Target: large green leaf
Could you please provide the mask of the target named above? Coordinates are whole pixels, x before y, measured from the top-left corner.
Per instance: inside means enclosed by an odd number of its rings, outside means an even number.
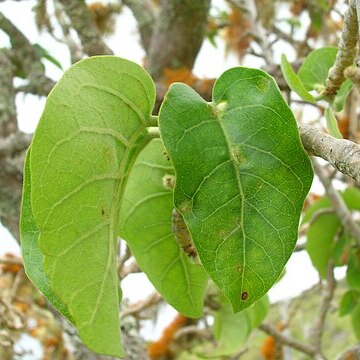
[[[31,177],[31,204],[36,224],[40,232],[39,242],[44,258],[44,269],[54,292],[67,306],[82,339],[94,351],[116,356],[122,356],[118,310],[119,302],[119,285],[116,268],[116,254],[119,210],[129,171],[138,153],[149,140],[146,129],[150,124],[151,114],[155,98],[154,84],[148,74],[138,65],[126,60],[110,56],[85,59],[69,69],[50,94],[32,142],[30,159]]]
[[[350,257],[348,262],[348,266],[346,275],[346,279],[349,286],[350,287],[354,289],[360,290],[360,252],[357,250],[355,250],[351,252]]]
[[[207,103],[191,88],[183,84],[172,85],[160,110],[159,121],[162,138],[173,162],[176,173],[176,185],[174,193],[175,206],[183,216],[191,234],[204,268],[230,301],[235,312],[246,308],[262,297],[277,280],[293,250],[297,237],[298,223],[303,202],[312,182],[313,173],[309,159],[301,144],[295,120],[272,77],[259,70],[238,67],[225,72],[216,82],[213,94],[213,103]]]
[[[201,265],[193,263],[189,258],[180,248],[174,237],[172,230],[173,192],[170,183],[174,173],[172,165],[163,155],[164,147],[160,139],[152,141],[140,154],[133,168],[128,182],[120,215],[120,234],[128,243],[141,269],[146,273],[150,280],[168,303],[181,313],[190,317],[202,317],[204,295],[208,281],[208,277]]]
[[[351,315],[351,320],[354,333],[358,340],[360,341],[360,303],[358,303],[356,307],[352,310]]]
[[[360,292],[356,290],[348,290],[343,296],[340,303],[339,310],[339,316],[343,316],[347,315],[352,312],[355,307],[359,302],[360,298]]]
[[[73,321],[66,305],[61,302],[61,301],[51,288],[47,278],[43,270],[43,255],[40,250],[38,241],[39,235],[39,231],[37,227],[32,213],[30,197],[31,197],[30,157],[30,147],[26,155],[24,170],[23,195],[22,199],[20,224],[21,242],[21,248],[24,266],[26,273],[29,278],[56,308],[66,317],[71,321]]]
[[[318,271],[322,278],[326,278],[328,265],[330,259],[332,255],[335,242],[334,241],[335,236],[340,226],[340,222],[334,214],[323,214],[318,217],[316,221],[311,224],[307,233],[306,249],[314,266]]]

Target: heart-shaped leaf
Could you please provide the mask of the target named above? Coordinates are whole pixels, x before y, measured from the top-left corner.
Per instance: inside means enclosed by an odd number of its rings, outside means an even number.
[[[67,307],[83,341],[94,351],[116,356],[124,355],[120,341],[119,308],[119,284],[116,267],[116,254],[119,212],[128,175],[136,156],[149,140],[146,128],[151,122],[151,113],[155,98],[154,84],[148,74],[138,65],[126,60],[110,56],[85,59],[69,69],[50,94],[32,142],[30,159],[31,187],[31,206],[36,225],[40,232],[39,241],[41,251],[44,256],[44,270],[53,291]]]
[[[294,248],[297,237],[298,225],[303,202],[312,182],[313,172],[309,159],[302,146],[293,114],[285,102],[273,78],[259,70],[238,67],[226,71],[216,82],[213,93],[213,103],[207,103],[191,88],[183,84],[172,85],[160,110],[159,121],[161,134],[166,148],[173,162],[176,173],[176,185],[174,193],[175,205],[184,218],[205,269],[229,300],[235,312],[243,310],[262,297],[277,280]]]
[[[160,139],[156,139],[146,146],[135,163],[129,178],[120,215],[120,234],[128,243],[140,267],[145,273],[165,300],[179,312],[189,317],[202,317],[204,295],[208,279],[207,275],[201,265],[194,263],[180,248],[174,237],[172,230],[173,193],[174,171],[170,161],[163,156],[164,147]]]

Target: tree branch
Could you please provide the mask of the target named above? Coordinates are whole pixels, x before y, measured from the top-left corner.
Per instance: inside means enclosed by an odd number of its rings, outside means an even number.
[[[45,75],[45,69],[35,49],[19,29],[13,25],[0,11],[0,28],[9,36],[13,51],[9,54],[13,63],[17,66],[19,70],[23,70],[27,79],[28,79],[31,85],[36,88],[36,93],[40,95],[47,95],[53,87],[55,83]]]
[[[331,203],[335,213],[344,227],[349,231],[350,235],[354,238],[356,242],[358,247],[360,248],[360,228],[357,223],[353,220],[352,215],[338,191],[333,187],[331,179],[328,178],[323,169],[314,158],[313,163],[314,169],[325,189],[328,197]]]
[[[338,46],[338,51],[335,63],[331,69],[326,84],[326,88],[323,93],[324,96],[334,96],[340,88],[345,79],[344,71],[346,68],[354,63],[357,50],[357,44],[359,36],[358,33],[358,21],[355,0],[349,0],[349,6],[344,16],[344,22],[340,40]]]
[[[318,156],[329,162],[334,167],[341,172],[351,177],[357,181],[360,181],[360,145],[345,139],[337,139],[313,127],[305,125],[301,125],[299,129],[303,145],[310,155]]]
[[[71,20],[72,24],[78,35],[82,44],[84,52],[90,56],[99,55],[111,55],[112,53],[111,49],[106,45],[102,38],[100,33],[95,25],[93,20],[84,0],[58,0],[63,6],[65,12]]]
[[[311,331],[312,335],[312,342],[318,354],[322,353],[321,352],[322,337],[325,327],[326,316],[327,316],[334,294],[336,285],[336,281],[334,275],[334,267],[332,263],[329,263],[327,271],[327,282],[325,291],[315,324]]]
[[[154,10],[152,5],[150,1],[146,0],[141,1],[135,0],[122,0],[123,4],[127,6],[131,11],[137,21],[138,28],[141,39],[141,42],[145,51],[148,52],[150,45],[151,40],[153,31],[153,26],[155,22]]]
[[[277,340],[283,344],[297,350],[310,356],[313,357],[317,354],[316,349],[312,346],[304,344],[283,334],[283,333],[279,331],[272,326],[264,323],[259,326],[259,329],[272,336]]]
[[[208,13],[210,5],[210,0],[161,0],[160,5],[160,11],[157,18],[150,46],[147,66],[150,73],[156,81],[161,78],[163,69],[170,68],[174,69],[184,67],[188,69],[192,69],[197,55],[200,49],[205,33]]]

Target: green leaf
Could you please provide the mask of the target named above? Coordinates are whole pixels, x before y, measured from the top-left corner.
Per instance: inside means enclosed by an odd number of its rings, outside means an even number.
[[[314,50],[307,56],[299,70],[298,75],[305,87],[308,91],[312,90],[316,90],[320,86],[325,86],[328,75],[330,68],[334,65],[336,57],[337,51],[337,47],[324,47],[319,49]]]
[[[334,214],[321,214],[310,226],[307,233],[306,249],[314,266],[318,271],[322,278],[326,278],[327,272],[328,264],[333,252],[334,242],[334,238],[340,226],[340,222]]]
[[[325,47],[314,50],[307,56],[299,70],[298,77],[308,91],[312,90],[316,90],[320,93],[325,86],[329,71],[335,62],[338,49],[335,47]],[[345,100],[352,87],[352,84],[350,80],[346,80],[342,85],[334,99],[331,99],[332,106],[337,113],[342,110]]]
[[[213,94],[213,103],[207,103],[191,88],[183,84],[172,84],[162,105],[159,118],[160,130],[165,146],[173,162],[176,173],[176,185],[174,193],[175,205],[184,218],[205,269],[229,300],[235,312],[245,309],[262,297],[277,280],[294,248],[297,237],[298,224],[303,202],[312,182],[313,173],[309,159],[301,144],[295,120],[273,79],[263,71],[239,67],[228,70],[216,82]]]
[[[214,333],[214,337],[217,343],[216,348],[211,353],[209,357],[230,356],[240,351],[249,336],[251,329],[250,321],[246,311],[234,314],[228,301],[224,299],[221,305],[221,309],[214,314],[214,323],[213,327]]]
[[[285,80],[291,89],[292,90],[298,94],[304,101],[306,101],[314,103],[315,101],[314,97],[308,92],[301,80],[296,73],[295,73],[287,59],[285,54],[282,54],[281,59],[281,69]]]
[[[346,204],[349,209],[354,210],[360,210],[360,190],[356,188],[352,187],[353,188],[348,188],[340,193]],[[332,207],[328,198],[325,196],[318,200],[313,203],[308,209],[304,215],[302,223],[305,223],[311,220],[314,215],[319,209],[326,208],[330,208]]]
[[[151,114],[155,98],[154,84],[148,74],[137,64],[112,56],[88,58],[76,64],[67,71],[48,97],[44,111],[35,133],[31,147],[30,165],[31,173],[31,206],[40,235],[39,240],[41,251],[44,255],[44,269],[54,292],[68,308],[82,339],[93,351],[115,356],[124,356],[120,340],[119,309],[119,284],[116,267],[116,255],[119,212],[128,175],[138,153],[150,139],[145,128],[151,124]]]
[[[358,291],[354,290],[348,290],[343,296],[340,303],[339,312],[339,316],[343,316],[347,315],[352,312],[352,311],[359,302],[360,297],[360,293]]]
[[[336,138],[340,139],[344,138],[343,137],[338,127],[337,119],[336,118],[334,114],[332,109],[329,107],[327,107],[325,111],[325,115],[327,126],[328,129],[330,134]]]
[[[265,295],[258,301],[252,305],[252,306],[245,310],[248,316],[251,328],[251,329],[255,329],[257,327],[262,323],[266,316],[269,310],[270,305],[268,296],[266,295]]]
[[[360,253],[356,250],[352,252],[351,252],[348,264],[348,266],[346,274],[346,280],[349,286],[354,289],[359,289],[360,291]]]
[[[34,44],[33,46],[35,49],[39,57],[47,60],[53,64],[57,67],[62,70],[62,66],[60,62],[48,53],[48,51],[38,44]]]
[[[359,341],[360,339],[360,303],[358,303],[358,304],[353,310],[351,313],[351,320],[353,328],[354,333]]]
[[[29,278],[53,305],[66,317],[73,323],[73,320],[66,305],[61,302],[61,301],[51,288],[47,278],[43,270],[43,256],[40,250],[38,241],[39,235],[39,231],[36,225],[33,215],[30,202],[31,192],[30,159],[30,148],[29,148],[26,155],[24,170],[23,194],[21,208],[20,228],[21,238],[21,248],[24,266],[26,274]]]
[[[216,349],[212,351],[210,357],[226,356],[230,356],[240,351],[247,340],[252,330],[260,325],[265,318],[269,309],[269,300],[267,294],[258,301],[244,311],[239,313],[234,314],[228,301],[223,297],[221,297],[221,306],[220,310],[215,312],[214,317],[214,336],[217,343]]]
[[[168,303],[181,313],[189,317],[201,317],[203,312],[203,303],[208,277],[201,265],[193,263],[186,254],[181,250],[172,232],[173,191],[168,184],[174,176],[174,171],[172,165],[163,155],[164,147],[160,139],[155,139],[140,154],[132,170],[125,193],[124,200],[120,215],[120,221],[121,227],[120,234],[128,243],[140,267],[146,274],[155,287]]]

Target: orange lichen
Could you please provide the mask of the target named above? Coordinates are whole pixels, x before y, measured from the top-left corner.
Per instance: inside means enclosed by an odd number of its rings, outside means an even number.
[[[191,70],[185,67],[181,67],[176,69],[171,68],[167,68],[163,69],[164,81],[167,87],[171,84],[175,82],[181,82],[191,86],[193,85],[196,79],[196,77],[192,74]]]
[[[172,341],[177,330],[187,324],[188,318],[178,314],[174,319],[164,330],[160,338],[156,341],[149,344],[147,348],[148,354],[152,360],[158,359],[171,353],[171,351],[169,347]]]
[[[8,273],[17,274],[21,268],[23,266],[20,264],[12,264],[8,263],[10,264],[1,264],[0,266],[0,270],[4,273]],[[15,255],[10,253],[6,253],[4,256],[5,259],[13,260],[11,259],[17,260],[21,260],[21,258],[16,256]]]
[[[270,336],[269,336],[267,337],[266,337],[262,345],[261,349],[261,353],[263,357],[263,359],[268,360],[275,360],[276,352],[276,341],[274,337]]]
[[[250,44],[253,39],[251,32],[253,25],[251,21],[248,17],[247,13],[236,8],[232,8],[232,9],[229,15],[229,25],[225,28],[224,35],[225,39],[232,50],[241,58],[245,55],[245,52],[248,48]]]
[[[102,34],[113,34],[115,25],[115,20],[114,15],[120,12],[120,7],[116,6],[112,4],[104,4],[101,2],[95,2],[88,5],[88,9],[90,12],[94,22],[96,26]]]
[[[303,207],[303,211],[306,211],[313,203],[321,198],[321,196],[315,193],[311,192],[307,195],[307,196],[305,200],[304,206]]]

